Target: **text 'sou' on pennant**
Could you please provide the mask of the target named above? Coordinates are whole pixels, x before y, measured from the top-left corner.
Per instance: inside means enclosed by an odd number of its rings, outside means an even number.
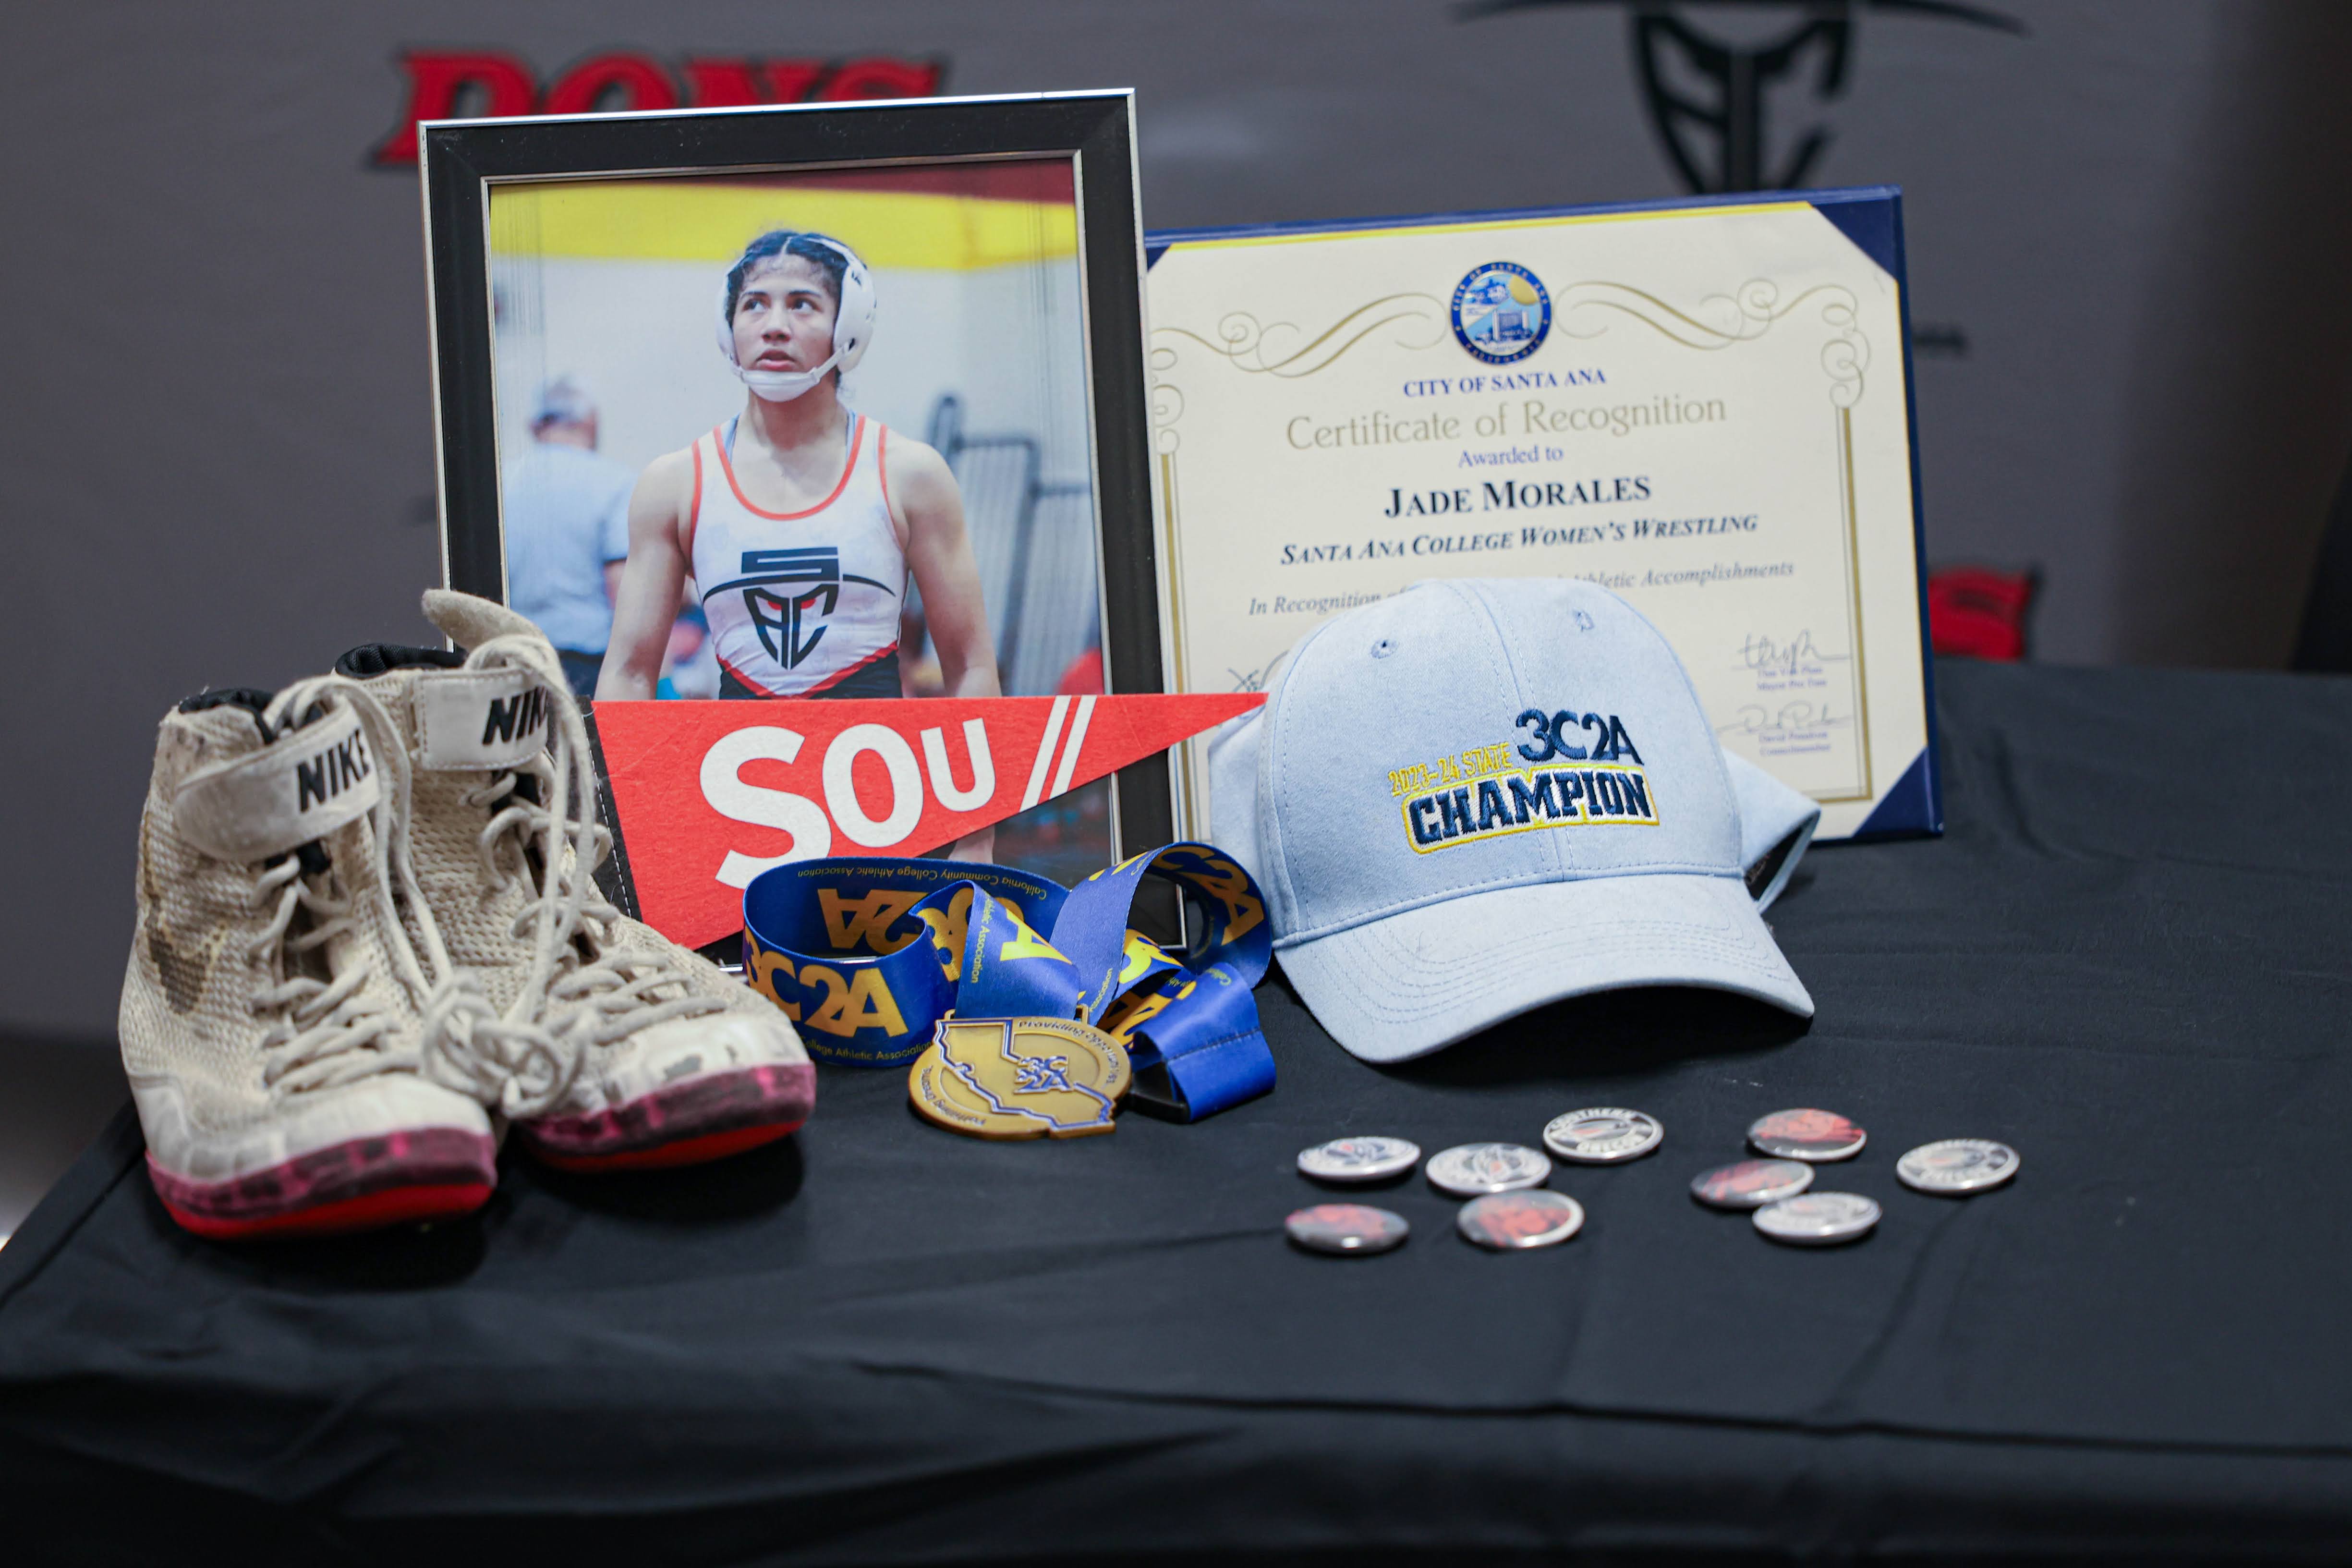
[[[759,871],[789,861],[845,855],[914,856],[942,847],[1248,711],[1265,700],[1257,693],[775,701],[605,701],[593,705],[594,723],[643,919],[673,941],[697,947],[733,933],[741,926],[741,890]]]

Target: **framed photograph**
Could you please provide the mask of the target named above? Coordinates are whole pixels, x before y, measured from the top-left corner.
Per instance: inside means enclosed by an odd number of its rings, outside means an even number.
[[[446,582],[530,615],[561,650],[575,691],[587,700],[1068,696],[1163,690],[1131,94],[1112,92],[437,122],[421,125]],[[994,828],[992,858],[1067,881],[1175,834],[1170,764],[1161,755],[1039,806]]]

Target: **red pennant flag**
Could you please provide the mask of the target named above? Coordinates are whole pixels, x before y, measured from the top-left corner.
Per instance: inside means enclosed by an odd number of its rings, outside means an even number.
[[[674,941],[698,947],[740,930],[741,888],[770,865],[828,856],[917,856],[1016,815],[1255,708],[1260,693],[802,701],[610,701],[594,704],[594,720],[643,919]]]

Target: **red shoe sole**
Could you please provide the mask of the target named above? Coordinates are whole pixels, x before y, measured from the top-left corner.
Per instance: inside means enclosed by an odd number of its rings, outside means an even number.
[[[524,1144],[537,1159],[558,1169],[583,1173],[657,1169],[714,1161],[782,1139],[803,1126],[813,1108],[815,1073],[810,1064],[741,1068],[666,1087],[618,1109],[588,1116],[543,1120],[517,1126]]]
[[[225,1181],[206,1182],[177,1174],[147,1156],[151,1183],[173,1220],[194,1234],[220,1240],[341,1234],[470,1213],[487,1202],[495,1184],[496,1147],[491,1138],[453,1128],[427,1128],[355,1140],[307,1152],[277,1167]]]
[[[542,1163],[559,1170],[575,1173],[595,1173],[660,1169],[711,1162],[780,1140],[797,1131],[803,1122],[784,1125],[752,1127],[684,1139],[650,1148],[604,1155],[562,1155],[533,1146],[533,1154]]]
[[[185,1211],[164,1199],[164,1206],[182,1227],[211,1240],[236,1240],[314,1237],[356,1233],[403,1224],[453,1217],[471,1213],[485,1205],[495,1189],[488,1183],[394,1188],[273,1216],[239,1220],[220,1218]]]

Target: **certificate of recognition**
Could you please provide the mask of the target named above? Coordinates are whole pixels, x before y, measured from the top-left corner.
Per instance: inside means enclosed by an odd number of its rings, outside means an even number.
[[[1257,689],[1283,653],[1324,618],[1428,577],[1554,575],[1589,579],[1618,593],[1654,623],[1678,652],[1725,743],[1822,804],[1822,837],[1940,830],[1926,650],[1898,193],[1878,188],[1703,203],[1387,220],[1376,224],[1177,232],[1147,237],[1153,405],[1169,668],[1174,690]],[[1205,747],[1194,746],[1181,782],[1190,821],[1205,821]]]

